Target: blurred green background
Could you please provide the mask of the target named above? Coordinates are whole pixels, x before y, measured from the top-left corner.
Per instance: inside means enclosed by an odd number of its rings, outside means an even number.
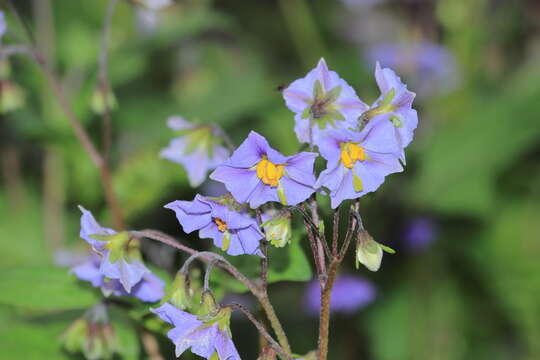
[[[373,57],[383,53],[382,65],[391,65],[418,95],[415,103],[420,121],[404,173],[390,176],[378,192],[362,199],[361,212],[368,230],[378,241],[398,249],[397,255],[385,256],[381,270],[373,274],[362,268],[356,272],[376,284],[378,300],[354,315],[336,315],[332,322],[330,359],[437,359],[540,359],[540,5],[537,1],[467,0],[259,0],[180,0],[159,11],[150,12],[123,0],[113,14],[109,52],[109,77],[118,105],[112,112],[113,144],[111,155],[114,187],[131,229],[157,228],[187,240],[194,248],[207,249],[209,242],[184,236],[173,215],[161,206],[175,199],[191,199],[197,191],[211,191],[211,183],[191,190],[182,167],[157,157],[173,135],[164,122],[169,115],[178,114],[189,120],[220,123],[238,144],[253,129],[266,136],[274,147],[289,155],[300,147],[293,131],[294,119],[276,88],[305,75],[322,56],[369,104],[377,98]],[[84,242],[78,238],[78,203],[93,211],[103,224],[111,225],[97,171],[78,142],[40,70],[25,56],[14,56],[2,64],[0,131],[0,359],[59,359],[78,358],[63,351],[58,338],[69,323],[100,297],[97,291],[81,286],[61,263],[67,251],[84,251]],[[100,147],[102,122],[90,105],[97,83],[99,44],[107,1],[21,0],[13,1],[23,19],[36,35],[37,44],[56,67],[76,112]],[[305,282],[285,281],[270,285],[270,293],[296,353],[304,353],[316,347],[317,319],[301,311]],[[119,314],[116,326],[123,342],[122,359],[146,359],[134,318]],[[245,359],[256,359],[257,339],[250,324],[239,317],[231,324],[235,341]],[[142,244],[147,261],[172,273],[183,258],[157,244]],[[297,245],[287,252],[291,265],[281,273],[283,280],[307,280],[311,275]],[[25,35],[6,6],[8,30],[0,46],[25,42]],[[433,232],[422,244],[411,242],[406,232],[419,219],[430,222]],[[171,344],[158,335],[165,358],[172,358]],[[355,273],[352,252],[343,266],[343,272]],[[307,249],[303,235],[296,242]]]

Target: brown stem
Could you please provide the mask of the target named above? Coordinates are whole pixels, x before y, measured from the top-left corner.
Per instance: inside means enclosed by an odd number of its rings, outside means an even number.
[[[325,251],[329,252],[328,250],[328,246],[326,242],[325,233],[321,231],[320,226],[319,227],[320,221],[318,211],[318,204],[316,198],[316,193],[311,197],[307,201],[309,207],[311,211],[311,216],[313,221],[317,227],[318,232],[319,236],[316,237],[317,245],[317,255],[319,258],[319,262],[321,267],[322,273],[326,273],[326,266]]]
[[[335,210],[334,214],[333,225],[332,246],[332,255],[333,257],[337,256],[337,250],[339,235],[340,212],[340,207],[339,207]]]
[[[328,352],[329,331],[330,313],[330,302],[332,290],[337,273],[338,268],[340,263],[339,259],[333,259],[329,266],[327,279],[324,285],[321,289],[321,303],[319,321],[318,357],[318,360],[326,360]]]
[[[268,243],[265,238],[260,241],[261,247],[261,251],[263,255],[261,259],[261,273],[260,271],[261,286],[265,292],[267,288],[268,274],[268,267],[269,263],[268,254]],[[260,227],[263,222],[262,219],[262,215],[260,209],[256,209],[257,220]],[[260,230],[264,232],[264,228]]]

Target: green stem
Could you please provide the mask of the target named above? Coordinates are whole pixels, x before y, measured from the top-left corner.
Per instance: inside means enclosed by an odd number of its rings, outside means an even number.
[[[266,292],[256,294],[257,297],[277,337],[278,341],[280,345],[288,355],[292,353],[287,337],[283,328],[276,314],[274,309],[269,300],[268,296]]]

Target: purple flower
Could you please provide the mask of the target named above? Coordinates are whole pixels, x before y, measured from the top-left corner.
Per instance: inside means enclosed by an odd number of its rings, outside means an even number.
[[[230,315],[230,309],[224,308],[219,311],[218,316],[209,319],[209,321],[204,321],[204,317],[200,317],[183,311],[175,307],[168,303],[164,303],[160,308],[150,310],[157,315],[164,321],[171,324],[175,327],[167,333],[169,339],[174,343],[176,357],[182,355],[187,349],[191,348],[191,352],[206,359],[216,359],[215,354],[221,360],[240,360],[240,357],[232,341],[229,327]]]
[[[356,276],[348,275],[341,275],[335,281],[330,302],[330,311],[350,314],[370,304],[376,298],[376,290],[373,284],[367,280]],[[314,314],[318,314],[320,309],[320,286],[318,280],[313,280],[308,285],[304,298],[306,307],[309,313]]]
[[[342,128],[347,126],[347,122],[354,123],[361,114],[368,109],[367,105],[360,100],[351,86],[350,86],[333,71],[329,71],[325,61],[321,59],[316,68],[310,71],[306,76],[291,83],[282,93],[289,109],[295,113],[295,131],[300,142],[317,143],[320,137],[321,130],[327,129],[329,124],[334,128]]]
[[[356,132],[348,130],[337,130],[329,131],[319,145],[320,154],[327,160],[327,169],[320,174],[317,185],[325,187],[330,191],[331,203],[332,208],[336,208],[344,199],[354,199],[376,190],[384,181],[386,175],[397,172],[401,172],[403,169],[396,155],[398,147],[391,122],[376,118],[372,127],[361,132]]]
[[[203,125],[198,125],[187,122],[181,117],[175,116],[168,119],[167,124],[173,130],[178,131],[180,136],[172,140],[166,148],[161,151],[161,157],[180,164],[186,169],[190,185],[193,187],[199,186],[206,178],[208,171],[213,169],[227,159],[229,152],[227,149],[220,145],[220,139],[213,134],[213,130],[211,126]]]
[[[262,255],[259,249],[259,242],[264,236],[260,230],[256,221],[248,215],[240,213],[217,201],[199,195],[197,195],[193,201],[174,201],[164,206],[174,211],[178,220],[183,228],[184,232],[189,233],[199,229],[199,238],[213,238],[214,244],[231,255],[250,254]]]
[[[408,223],[403,234],[403,239],[405,243],[406,248],[413,251],[419,251],[423,250],[428,246],[436,239],[438,231],[436,223],[431,218],[425,217],[417,217]]]
[[[371,107],[369,111],[365,113],[370,118],[366,119],[371,122],[367,124],[368,129],[372,120],[369,119],[383,118],[390,121],[394,126],[394,132],[396,136],[399,149],[398,155],[403,162],[405,161],[404,148],[407,147],[412,140],[414,131],[418,123],[418,118],[416,110],[412,109],[412,104],[415,94],[407,89],[407,87],[396,74],[394,71],[388,68],[381,68],[377,61],[376,66],[375,75],[377,83],[381,92],[380,96]]]
[[[141,280],[136,285],[132,287],[128,293],[118,279],[107,279],[100,270],[101,258],[96,254],[92,254],[83,262],[75,266],[71,270],[79,279],[90,282],[92,286],[100,288],[105,296],[115,295],[116,296],[133,296],[145,302],[157,302],[163,297],[165,282],[150,272],[144,274]]]
[[[0,40],[5,33],[7,28],[7,23],[6,25],[5,17],[3,11],[0,10]]]
[[[141,257],[137,249],[129,245],[130,239],[128,233],[118,233],[111,229],[101,227],[89,211],[80,206],[79,207],[82,213],[80,222],[81,224],[80,236],[90,244],[95,252],[100,256],[99,272],[109,279],[118,279],[124,288],[126,292],[130,293],[133,287],[142,280],[143,276],[150,272],[142,262],[137,259]]]
[[[221,165],[211,174],[210,178],[224,183],[227,189],[239,203],[249,202],[251,208],[256,208],[269,201],[279,202],[285,205],[295,205],[307,199],[315,190],[314,186],[316,181],[313,172],[313,166],[317,153],[302,152],[292,156],[285,156],[270,147],[266,139],[257,133],[252,131],[247,138],[226,162]]]
[[[379,61],[382,65],[396,69],[408,79],[421,97],[426,97],[435,94],[443,94],[448,92],[455,88],[459,83],[460,73],[453,54],[446,48],[438,44],[427,41],[415,43],[379,43],[368,50],[367,55],[368,61],[374,65]]]

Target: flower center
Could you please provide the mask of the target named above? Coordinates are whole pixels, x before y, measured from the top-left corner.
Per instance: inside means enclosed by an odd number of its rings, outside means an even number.
[[[227,225],[222,219],[218,218],[213,218],[214,223],[218,226],[218,230],[221,232],[225,232],[228,228]]]
[[[349,168],[353,168],[355,161],[364,161],[366,158],[365,149],[360,146],[356,144],[352,143],[345,143],[340,147],[342,148],[341,153],[341,160],[345,167]]]
[[[256,173],[258,178],[262,180],[263,183],[272,187],[278,187],[280,178],[284,175],[284,165],[280,164],[276,165],[271,162],[263,155],[263,159],[257,164],[256,169]]]

